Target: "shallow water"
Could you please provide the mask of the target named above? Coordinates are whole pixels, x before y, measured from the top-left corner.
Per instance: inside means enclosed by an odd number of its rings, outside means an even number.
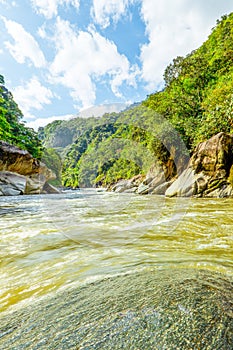
[[[36,302],[46,302],[47,298],[52,298],[62,293],[81,288],[85,285],[104,278],[133,273],[140,273],[145,270],[170,271],[195,271],[206,270],[213,274],[218,273],[231,280],[233,275],[233,199],[170,199],[159,196],[139,196],[128,194],[107,193],[94,190],[81,190],[58,195],[7,197],[0,198],[0,296],[2,317],[6,317],[17,310],[23,310]],[[128,282],[133,286],[133,279]]]

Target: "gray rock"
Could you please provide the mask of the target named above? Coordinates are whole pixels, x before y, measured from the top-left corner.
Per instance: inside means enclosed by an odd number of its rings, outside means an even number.
[[[144,194],[148,194],[149,189],[149,185],[145,185],[144,183],[141,183],[138,188],[137,191],[137,193],[142,195]]]
[[[22,192],[18,190],[13,188],[13,187],[10,186],[12,185],[0,185],[0,195],[3,196],[14,196],[22,194]]]
[[[135,193],[137,191],[138,187],[132,187],[132,188],[125,190],[124,193]]]
[[[139,176],[136,176],[131,179],[127,180],[121,180],[116,183],[110,190],[119,193],[126,192],[127,190],[128,194],[130,189],[130,193],[135,192],[135,186],[136,188],[138,187],[137,185],[139,178]],[[140,177],[141,179],[141,176]]]
[[[173,182],[174,181],[168,181],[170,182],[165,182],[161,184],[153,189],[152,194],[161,195],[165,195],[166,190],[170,187]]]
[[[203,172],[204,174],[209,176],[213,178],[222,178],[226,177],[229,172],[231,166],[233,161],[233,135],[222,132],[212,137],[208,140],[199,144],[194,151],[190,161],[190,165],[195,171],[197,173]]]
[[[36,173],[29,176],[27,176],[27,181],[25,190],[25,194],[38,194],[42,193],[44,185],[45,185],[46,181],[46,177],[42,174],[40,174]]]
[[[43,189],[43,193],[52,194],[57,194],[62,193],[58,190],[60,189],[58,189],[52,185],[46,182],[44,185]]]
[[[225,184],[220,188],[216,188],[216,189],[205,194],[205,197],[214,198],[219,198],[232,197],[233,195],[233,189],[231,185],[227,184]]]
[[[23,150],[4,141],[0,141],[0,173],[2,174],[0,180],[0,195],[7,195],[30,194],[37,194],[41,193],[46,182],[46,181],[55,179],[56,175],[41,162],[37,159],[32,157],[32,155],[27,151]]]
[[[194,170],[191,168],[187,168],[189,169],[184,170],[182,174],[178,177],[178,179],[174,181],[172,185],[166,190],[165,195],[169,197],[180,196],[191,196],[196,193],[195,192],[194,186],[196,180],[194,174]]]
[[[164,172],[160,173],[154,178],[152,180],[149,184],[149,186],[152,190],[166,182],[166,179],[164,173],[162,173]]]
[[[1,195],[10,196],[15,195],[19,195],[24,193],[26,185],[26,177],[12,172],[6,171],[1,171],[0,174],[0,189]]]

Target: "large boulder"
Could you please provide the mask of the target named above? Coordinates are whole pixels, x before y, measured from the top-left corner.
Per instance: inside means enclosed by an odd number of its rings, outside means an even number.
[[[26,177],[12,172],[6,171],[1,171],[0,174],[0,196],[4,195],[6,196],[19,195],[24,193],[25,192],[26,184]]]
[[[55,174],[42,163],[40,163],[39,171],[35,173],[33,173],[27,176],[27,182],[25,190],[25,194],[39,194],[45,191],[44,188],[47,183],[47,181],[52,180],[56,178]]]
[[[171,186],[166,190],[165,195],[169,197],[178,196],[189,196],[218,197],[228,197],[233,195],[233,190],[231,185],[228,180],[230,169],[233,163],[233,135],[231,135],[221,132],[210,139],[202,143],[197,146],[190,160],[189,165]]]
[[[25,150],[21,150],[21,149],[6,142],[2,141],[0,141],[0,171],[8,171],[17,173],[23,175],[29,175],[34,173],[38,173],[40,170],[40,163],[38,159],[32,157],[32,156],[29,152]]]
[[[218,178],[226,178],[229,174],[230,169],[233,162],[233,135],[222,132],[214,136],[208,140],[199,144],[196,148],[192,156],[190,161],[190,165],[195,171],[197,173],[203,172],[207,176]]]
[[[37,159],[32,157],[30,153],[15,146],[11,145],[4,141],[0,141],[0,195],[8,195],[31,194],[38,194],[43,192],[45,185],[48,181],[56,178],[55,174],[49,169],[41,162]]]

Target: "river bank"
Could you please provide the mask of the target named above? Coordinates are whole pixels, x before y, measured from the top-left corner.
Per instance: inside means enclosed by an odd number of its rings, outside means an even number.
[[[128,180],[121,180],[112,185],[108,186],[109,190],[119,193],[125,192],[130,193],[164,195],[170,197],[178,196],[183,197],[212,197],[216,198],[233,197],[233,135],[228,134],[221,132],[205,142],[199,144],[196,148],[187,164],[183,161],[182,156],[177,160],[176,151],[173,157],[165,164],[154,163],[146,176],[138,175]],[[43,193],[59,193],[59,190],[49,184],[50,180],[55,178],[55,174],[42,163],[36,159],[32,157],[29,153],[6,143],[1,141],[0,146],[0,195],[38,194]],[[182,166],[178,166],[181,162]]]
[[[223,133],[219,133],[208,140],[202,143],[197,146],[186,166],[178,167],[179,162],[182,163],[182,159],[171,158],[167,164],[163,166],[155,162],[145,177],[140,176],[136,176],[129,180],[121,180],[108,188],[111,190],[119,193],[126,192],[131,193],[164,195],[170,197],[180,196],[181,197],[210,197],[214,198],[233,197],[233,135]]]

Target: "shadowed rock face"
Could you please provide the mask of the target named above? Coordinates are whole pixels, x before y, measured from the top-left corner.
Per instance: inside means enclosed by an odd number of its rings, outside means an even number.
[[[3,141],[0,141],[0,195],[8,195],[31,194],[37,194],[42,193],[44,186],[48,180],[56,178],[55,176],[50,169],[49,169],[42,163],[37,159],[33,158],[31,154],[28,151],[22,150],[15,146],[9,144]]]
[[[172,269],[168,270],[147,270],[136,273],[110,278],[61,293],[1,318],[0,323],[0,343],[3,349],[94,349],[102,349],[178,350],[200,349],[211,350],[232,350],[233,338],[233,310],[232,305],[233,283],[232,278],[209,271],[189,269]]]

